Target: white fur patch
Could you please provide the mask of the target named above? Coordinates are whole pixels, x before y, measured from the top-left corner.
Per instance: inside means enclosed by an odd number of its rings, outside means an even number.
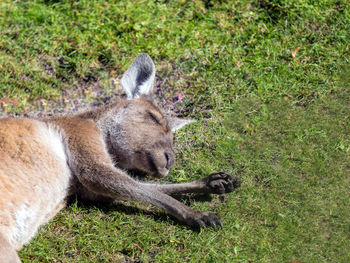
[[[46,130],[47,136],[46,136],[43,138],[44,142],[45,143],[50,146],[56,156],[65,161],[67,160],[67,156],[66,155],[62,138],[62,136],[54,127],[48,126],[48,128]]]
[[[134,98],[138,98],[140,94],[150,95],[152,93],[153,89],[153,85],[155,77],[155,72],[153,72],[151,76],[141,85],[137,88],[139,88],[139,92],[134,96]]]
[[[32,232],[36,230],[31,228],[36,219],[37,221],[37,215],[38,211],[29,205],[30,204],[26,202],[21,205],[18,208],[13,215],[15,223],[15,226],[13,230],[11,240],[12,238],[12,243],[24,243],[22,239],[23,239],[24,236],[30,237],[34,234]]]

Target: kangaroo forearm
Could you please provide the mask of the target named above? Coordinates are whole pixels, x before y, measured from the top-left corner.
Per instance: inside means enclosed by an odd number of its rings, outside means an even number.
[[[206,186],[206,184],[200,180],[199,180],[191,182],[176,184],[147,184],[151,186],[152,186],[157,189],[157,190],[169,195],[177,194],[190,193],[210,193],[210,188]]]
[[[181,221],[186,221],[189,215],[193,214],[194,210],[187,206],[170,196],[164,193],[154,189],[154,185],[148,184],[142,184],[142,192],[138,192],[138,201],[149,203],[163,210],[176,218]]]
[[[120,171],[106,170],[106,166],[104,169],[100,168],[101,170],[105,170],[104,173],[100,172],[100,174],[93,174],[97,171],[89,170],[90,171],[85,170],[79,176],[79,180],[84,187],[93,192],[99,194],[119,199],[139,201],[151,204],[163,210],[181,221],[185,221],[186,217],[194,211],[180,202],[155,188],[154,185],[148,184],[143,184],[134,180]]]
[[[215,172],[205,177],[195,181],[187,183],[175,184],[149,184],[150,187],[153,187],[159,191],[171,195],[186,193],[205,193],[203,194],[209,193],[220,194],[228,192],[232,192],[236,188],[240,186],[240,182],[238,178],[229,175],[223,172]]]
[[[80,183],[90,191],[96,194],[111,197],[115,199],[132,200],[136,191],[137,193],[139,187],[139,183],[120,170],[117,169],[111,165],[104,165],[97,164],[93,165],[89,165],[88,167],[79,167],[78,172],[76,174]]]

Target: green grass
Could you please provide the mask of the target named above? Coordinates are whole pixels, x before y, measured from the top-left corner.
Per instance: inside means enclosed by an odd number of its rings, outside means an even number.
[[[167,181],[180,182],[195,179],[214,171],[222,170],[241,176],[243,184],[239,190],[224,197],[214,196],[211,202],[193,200],[188,203],[194,208],[219,213],[223,219],[224,229],[217,232],[210,229],[197,233],[177,223],[153,207],[134,203],[105,206],[75,202],[42,229],[36,238],[20,252],[21,259],[26,262],[122,262],[125,256],[139,262],[349,262],[350,224],[349,198],[350,150],[349,66],[350,50],[350,3],[345,0],[303,1],[299,0],[175,1],[47,1],[31,0],[14,2],[6,0],[0,2],[0,104],[2,114],[21,114],[35,111],[52,112],[52,108],[64,110],[75,110],[75,103],[98,103],[117,92],[111,80],[118,78],[138,53],[148,52],[157,64],[157,83],[162,89],[162,104],[167,108],[173,108],[178,114],[194,118],[198,121],[176,134],[177,162]],[[178,93],[182,94],[183,100],[173,103]]]

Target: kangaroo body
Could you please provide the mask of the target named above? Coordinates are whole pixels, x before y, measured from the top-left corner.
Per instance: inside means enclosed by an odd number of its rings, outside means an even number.
[[[65,199],[69,194],[72,177],[72,173],[68,165],[62,136],[58,130],[41,121],[26,119],[18,119],[11,118],[0,120],[0,191],[1,195],[0,200],[0,231],[10,242],[14,248],[18,249],[32,238],[40,225],[46,222],[56,214],[61,208],[65,206]]]
[[[155,73],[154,64],[148,55],[140,54],[124,75],[121,82],[128,98],[118,98],[114,102],[96,109],[70,116],[55,117],[44,119],[16,118],[0,118],[0,263],[11,262],[20,262],[16,252],[34,236],[40,226],[52,218],[58,211],[66,206],[67,198],[74,193],[88,199],[123,200],[134,200],[150,203],[166,211],[177,219],[194,227],[201,227],[222,225],[220,219],[217,215],[193,210],[172,197],[172,194],[197,192],[208,193],[221,193],[230,192],[239,185],[236,179],[224,173],[217,173],[193,182],[180,184],[152,184],[136,181],[127,174],[124,170],[138,170],[157,177],[165,177],[174,164],[173,131],[189,123],[189,121],[165,116],[152,102],[153,84]]]

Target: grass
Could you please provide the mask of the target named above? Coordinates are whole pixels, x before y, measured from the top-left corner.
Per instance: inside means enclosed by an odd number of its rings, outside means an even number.
[[[175,222],[151,206],[133,203],[105,206],[75,202],[39,231],[38,236],[19,253],[23,262],[122,262],[126,259],[143,262],[349,262],[350,225],[349,202],[350,100],[349,83],[350,4],[345,0],[303,1],[299,0],[177,1],[46,1],[32,0],[15,2],[6,0],[0,3],[0,104],[2,115],[32,113],[53,114],[57,112],[73,111],[85,105],[102,103],[119,91],[113,81],[118,78],[138,53],[148,52],[157,64],[157,86],[162,105],[180,115],[195,118],[197,122],[176,134],[177,163],[167,180],[174,182],[188,181],[218,170],[222,170],[241,176],[243,184],[239,190],[223,197],[213,196],[211,202],[192,200],[188,201],[193,208],[219,213],[224,221],[224,229],[217,232],[210,229],[197,233]]]

